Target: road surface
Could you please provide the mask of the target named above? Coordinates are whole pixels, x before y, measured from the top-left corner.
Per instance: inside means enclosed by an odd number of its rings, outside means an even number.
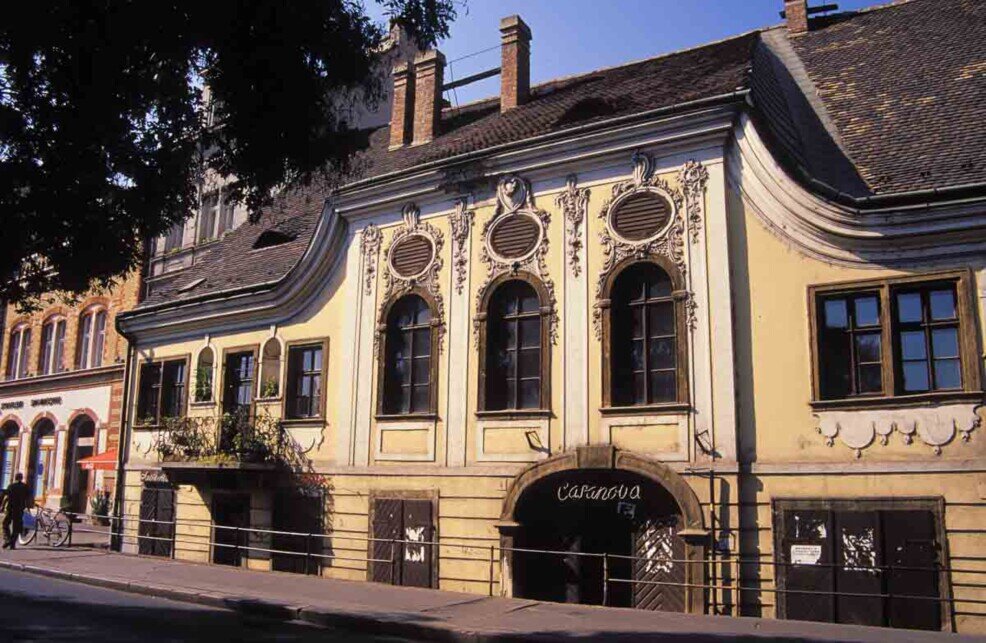
[[[0,641],[199,641],[371,641],[396,643],[402,639],[347,633],[299,622],[285,622],[249,617],[236,612],[128,593],[13,571],[0,570]]]

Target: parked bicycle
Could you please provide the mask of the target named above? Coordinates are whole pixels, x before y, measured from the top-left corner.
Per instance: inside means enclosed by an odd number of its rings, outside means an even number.
[[[54,511],[37,504],[33,508],[25,509],[24,514],[23,528],[18,537],[18,544],[24,546],[28,545],[35,541],[40,532],[49,546],[60,547],[70,540],[72,528],[72,523],[68,516],[62,511]]]

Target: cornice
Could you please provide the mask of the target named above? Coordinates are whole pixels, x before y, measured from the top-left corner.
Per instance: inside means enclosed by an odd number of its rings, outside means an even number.
[[[807,190],[787,173],[762,139],[749,115],[742,114],[734,130],[734,141],[727,153],[727,184],[767,228],[803,253],[821,260],[848,266],[878,268],[935,264],[974,257],[981,258],[986,250],[986,200],[980,199],[929,202],[872,209],[861,209],[832,201]]]
[[[25,378],[0,382],[0,397],[9,397],[39,392],[71,388],[76,388],[107,383],[122,379],[124,363],[120,362],[106,366],[95,368],[70,371],[48,375]]]

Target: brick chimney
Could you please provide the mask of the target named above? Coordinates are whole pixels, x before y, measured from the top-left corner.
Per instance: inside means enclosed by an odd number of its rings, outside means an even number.
[[[442,92],[445,58],[443,54],[435,49],[419,53],[414,59],[413,145],[422,144],[432,141],[439,133],[442,103]]]
[[[525,103],[529,99],[530,87],[530,52],[531,30],[517,14],[503,18],[500,23],[501,39],[501,112],[505,112]]]
[[[390,139],[390,148],[394,149],[411,143],[413,134],[415,95],[415,85],[413,73],[407,61],[399,61],[394,64],[392,72],[393,88]]]
[[[784,8],[787,27],[790,34],[801,34],[806,33],[809,29],[807,0],[785,0]]]

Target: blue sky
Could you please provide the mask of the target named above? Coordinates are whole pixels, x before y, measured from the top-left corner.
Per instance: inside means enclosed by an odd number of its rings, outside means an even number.
[[[533,32],[531,68],[532,84],[653,56],[701,44],[781,22],[779,15],[784,0],[469,0],[452,27],[451,37],[438,45],[452,66],[446,69],[446,83],[452,77],[459,78],[499,65],[499,18],[516,13],[521,15]],[[456,90],[456,96],[446,96],[459,104],[499,93],[499,78],[492,78]],[[884,4],[887,0],[837,0],[841,11]],[[367,3],[372,16],[377,8]],[[461,59],[484,49],[492,50]],[[813,0],[809,4],[820,4],[823,0]]]

